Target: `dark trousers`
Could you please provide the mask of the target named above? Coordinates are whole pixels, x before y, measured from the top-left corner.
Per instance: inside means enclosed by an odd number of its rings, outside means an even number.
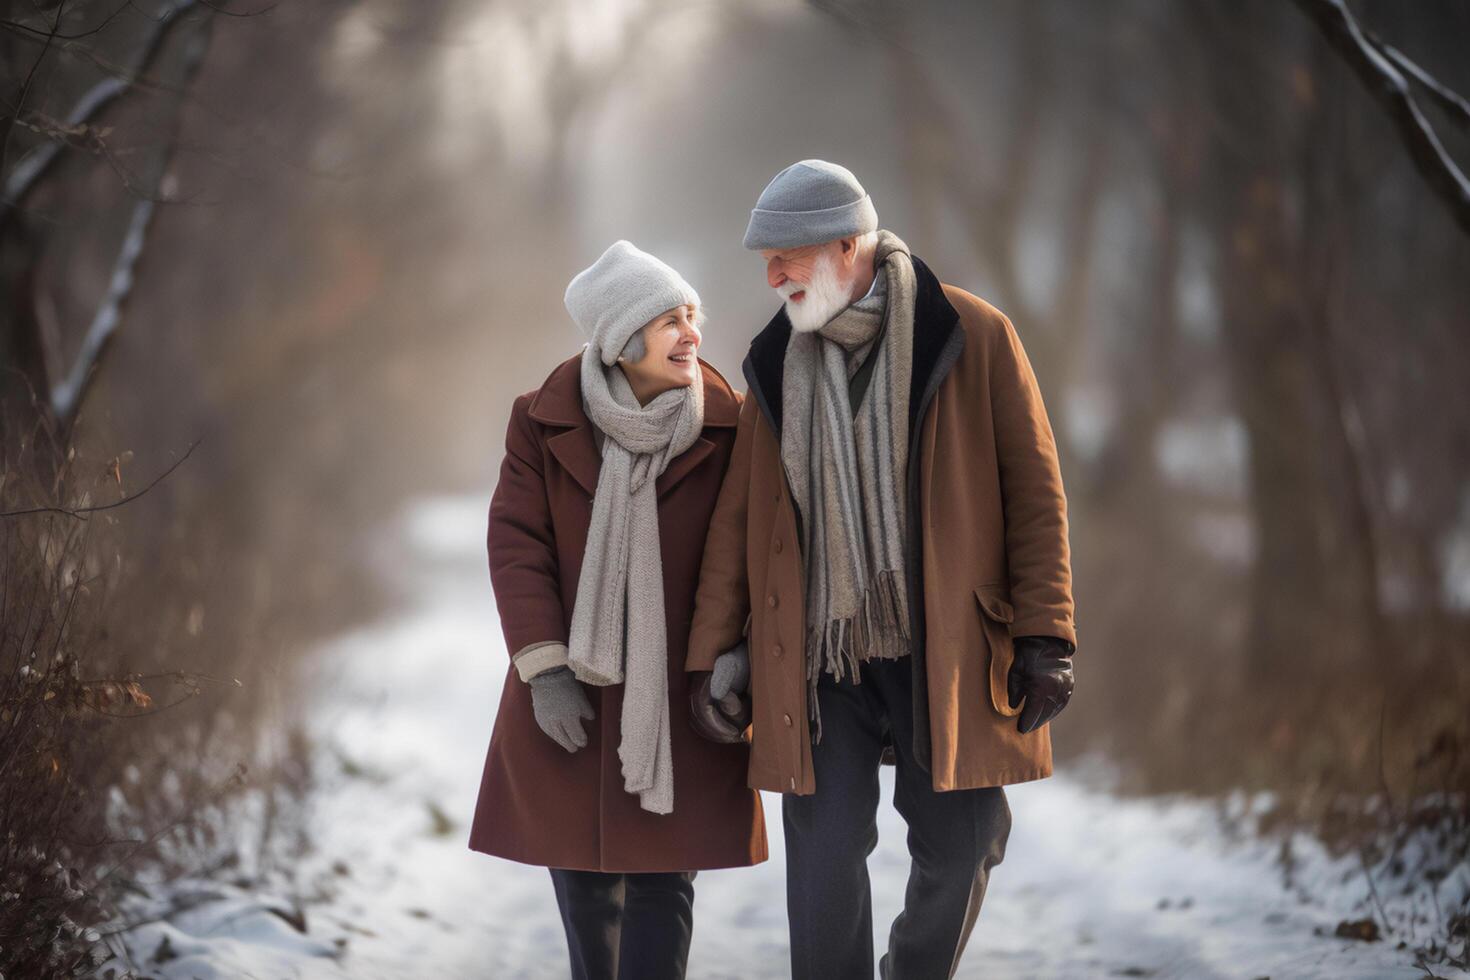
[[[569,948],[572,980],[683,980],[692,934],[693,881],[696,872],[652,873],[614,873],[550,869]]]
[[[927,980],[952,976],[979,912],[991,869],[1002,861],[1012,819],[1001,787],[934,792],[930,775],[917,764],[912,749],[913,726],[911,661],[904,659],[863,663],[856,685],[850,675],[840,684],[825,674],[818,684],[818,699],[823,735],[812,751],[816,793],[783,796],[792,974],[795,980],[862,980],[873,976],[873,931],[870,887],[866,859],[877,844],[876,812],[880,795],[878,773],[885,736],[891,736],[896,758],[894,805],[908,825],[907,841],[911,862],[903,912],[893,922],[879,972],[890,980]]]

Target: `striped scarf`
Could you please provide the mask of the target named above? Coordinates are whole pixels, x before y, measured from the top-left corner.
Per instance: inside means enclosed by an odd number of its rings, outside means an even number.
[[[822,736],[816,693],[818,679],[824,670],[839,681],[850,670],[856,680],[860,661],[898,658],[910,652],[905,570],[905,523],[907,491],[908,401],[912,365],[915,276],[908,248],[893,234],[880,230],[876,258],[878,281],[870,295],[851,305],[815,333],[791,332],[783,369],[783,417],[781,455],[799,512],[806,579],[805,613],[808,708],[816,741]]]

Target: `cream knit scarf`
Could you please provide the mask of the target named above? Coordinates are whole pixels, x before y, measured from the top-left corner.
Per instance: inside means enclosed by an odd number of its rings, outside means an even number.
[[[691,386],[666,391],[641,407],[620,367],[606,367],[593,347],[584,351],[581,367],[582,394],[590,419],[604,435],[601,467],[573,611],[568,648],[569,665],[580,681],[597,686],[624,684],[619,752],[626,792],[638,794],[643,810],[669,814],[674,806],[667,673],[667,642],[656,489],[656,481],[672,460],[693,445],[703,428],[703,374]]]

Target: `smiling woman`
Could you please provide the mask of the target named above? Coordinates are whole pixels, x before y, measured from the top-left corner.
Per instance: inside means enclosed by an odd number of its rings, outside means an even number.
[[[697,303],[690,303],[669,309],[653,318],[631,337],[617,361],[640,404],[644,405],[665,391],[694,384],[699,372],[697,352],[702,340],[701,326],[704,318]]]
[[[711,513],[734,448],[740,398],[714,369],[700,360],[699,296],[672,267],[621,240],[569,284],[566,308],[590,340],[582,353],[557,367],[538,390],[516,401],[489,518],[489,567],[507,647],[512,654],[484,772],[469,845],[487,854],[549,868],[567,938],[573,977],[682,978],[689,950],[696,870],[752,865],[767,858],[759,795],[746,785],[746,744],[702,740],[691,726],[686,656],[697,572]]]

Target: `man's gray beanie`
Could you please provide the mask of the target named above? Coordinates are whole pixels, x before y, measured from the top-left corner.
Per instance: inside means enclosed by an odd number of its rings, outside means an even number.
[[[874,231],[878,228],[876,212],[870,198],[853,174],[842,166],[816,159],[810,159],[793,164],[776,175],[761,194],[752,213],[744,239],[744,248],[752,250],[795,248]]]
[[[606,365],[613,365],[632,337],[648,322],[661,313],[683,305],[699,306],[699,295],[675,270],[654,256],[640,250],[626,240],[619,240],[609,247],[593,265],[576,275],[568,285],[564,298],[566,308]]]

